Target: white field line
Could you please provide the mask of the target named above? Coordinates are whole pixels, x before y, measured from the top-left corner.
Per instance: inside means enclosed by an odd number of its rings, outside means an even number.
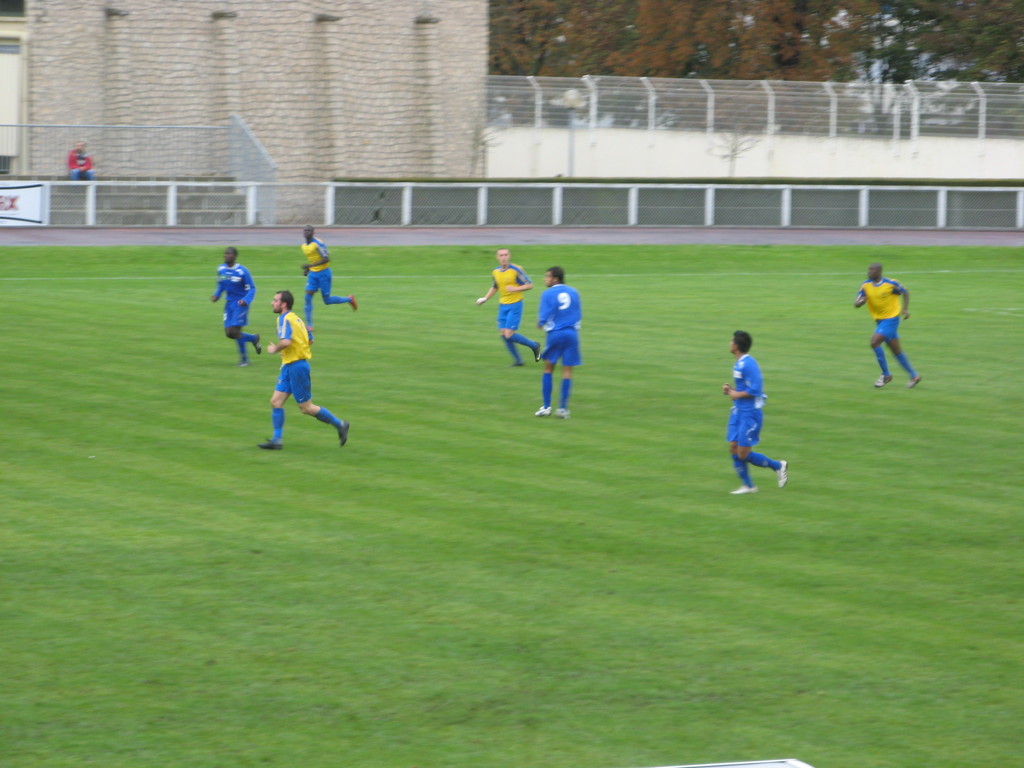
[[[702,277],[719,278],[749,276],[758,277],[809,278],[840,276],[863,280],[863,275],[852,275],[848,272],[790,273],[779,271],[763,272],[681,273],[577,273],[577,280],[598,278],[633,279],[658,279],[682,277]],[[60,280],[96,281],[151,281],[174,280],[201,280],[216,283],[216,275],[202,276],[75,276],[47,274],[43,276],[23,277],[0,277],[0,281],[31,281],[44,279],[48,282]],[[476,275],[408,275],[404,274],[374,275],[335,275],[334,280],[436,280],[469,279],[486,281],[488,273],[484,272]],[[1024,269],[983,269],[979,270],[912,270],[900,271],[898,275],[979,274],[1024,274]],[[262,280],[283,280],[296,279],[296,275],[266,275],[254,274],[254,278]]]

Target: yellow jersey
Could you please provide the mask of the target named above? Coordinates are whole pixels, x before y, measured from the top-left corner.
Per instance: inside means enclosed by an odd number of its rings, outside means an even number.
[[[304,323],[292,310],[287,313],[278,317],[277,334],[280,340],[289,339],[291,343],[281,350],[282,365],[301,360],[311,360],[311,350],[308,332]]]
[[[314,238],[308,243],[302,243],[300,247],[309,264],[312,265],[326,257],[329,258],[327,246],[320,239]],[[330,262],[310,267],[310,272],[318,272],[328,268]]]
[[[899,316],[902,310],[900,295],[908,292],[899,282],[882,277],[878,282],[866,281],[862,286],[858,295],[866,298],[868,308],[873,318],[877,320],[888,319]]]
[[[507,268],[495,268],[492,272],[494,286],[499,292],[499,300],[501,304],[510,304],[519,302],[524,300],[523,292],[510,292],[506,289],[512,285],[523,285],[532,283],[521,267],[510,263]]]

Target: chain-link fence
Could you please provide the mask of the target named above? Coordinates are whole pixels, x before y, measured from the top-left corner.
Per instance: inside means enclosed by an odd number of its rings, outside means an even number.
[[[451,226],[668,226],[944,228],[1024,229],[1024,189],[1006,188],[688,184],[436,183],[369,182],[298,184],[127,182],[53,182],[48,184],[50,224],[66,226],[300,226],[305,224],[354,227]]]
[[[691,131],[739,131],[772,135],[914,139],[921,136],[971,138],[1024,138],[1024,85],[1011,83],[913,82],[902,84],[718,80],[606,77],[561,78],[493,76],[488,78],[488,124],[494,128],[519,127],[552,128],[566,127],[572,117],[586,128],[618,128]]]
[[[91,154],[97,179],[135,179],[184,180],[217,178],[269,183],[276,181],[276,167],[266,151],[242,119],[235,115],[227,126],[137,126],[0,124],[0,157],[7,158],[8,172],[20,177],[47,178],[66,178],[68,153],[78,141],[85,141],[87,154]]]

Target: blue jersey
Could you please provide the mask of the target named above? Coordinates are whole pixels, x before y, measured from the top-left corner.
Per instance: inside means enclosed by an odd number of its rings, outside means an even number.
[[[545,290],[541,297],[539,308],[538,326],[549,332],[570,329],[578,330],[582,319],[582,309],[579,295],[575,288],[561,284],[555,284]]]
[[[733,407],[739,411],[750,411],[763,408],[767,397],[764,392],[762,375],[756,360],[748,354],[744,354],[735,363],[733,369],[733,388],[738,391],[748,393],[753,397],[733,399]]]
[[[217,270],[218,282],[215,297],[219,298],[222,294],[226,294],[226,301],[235,305],[239,300],[244,300],[248,306],[253,303],[256,291],[254,282],[248,270],[243,266],[236,263],[233,268],[221,263]]]

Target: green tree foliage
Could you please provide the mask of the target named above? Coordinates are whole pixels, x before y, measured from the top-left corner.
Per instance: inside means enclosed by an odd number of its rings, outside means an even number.
[[[1024,0],[715,0],[588,0],[491,0],[491,70],[493,74],[562,76],[601,75],[843,81],[861,79],[885,82],[942,78],[1024,81]]]
[[[940,60],[941,76],[964,80],[1024,82],[1024,0],[990,0],[976,1],[963,0],[944,4],[937,14],[937,29],[931,40],[931,46]]]

